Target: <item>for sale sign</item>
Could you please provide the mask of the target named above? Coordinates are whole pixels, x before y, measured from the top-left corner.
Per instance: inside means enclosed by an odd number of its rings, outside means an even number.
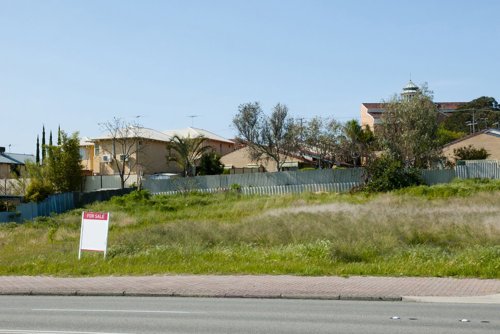
[[[101,212],[82,212],[82,217],[81,232],[79,252],[79,260],[81,257],[81,251],[95,251],[104,252],[104,258],[106,255],[109,220],[110,214]]]

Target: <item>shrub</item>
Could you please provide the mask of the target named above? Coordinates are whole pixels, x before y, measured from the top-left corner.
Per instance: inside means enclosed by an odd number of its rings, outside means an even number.
[[[204,153],[201,158],[199,168],[198,166],[199,175],[218,175],[224,173],[224,167],[220,160],[220,156],[215,152],[211,152],[207,153]]]
[[[29,202],[38,202],[42,201],[55,192],[55,191],[51,183],[46,182],[46,181],[34,178],[28,186],[26,192],[24,199]]]
[[[372,161],[366,168],[367,178],[366,189],[370,192],[384,192],[422,184],[423,182],[420,171],[415,168],[405,168],[401,161],[387,155],[383,155],[383,156]]]
[[[454,149],[453,152],[456,160],[482,160],[486,159],[491,155],[485,150],[487,149],[482,148],[478,149],[471,145],[467,145],[469,146],[466,146]]]

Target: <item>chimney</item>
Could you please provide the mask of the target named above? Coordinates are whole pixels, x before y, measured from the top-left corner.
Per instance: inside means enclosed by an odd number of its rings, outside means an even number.
[[[6,153],[5,152],[5,147],[0,147],[0,154]]]

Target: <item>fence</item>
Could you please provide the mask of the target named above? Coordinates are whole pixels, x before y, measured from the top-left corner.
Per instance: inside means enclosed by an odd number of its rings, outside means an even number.
[[[460,162],[455,168],[456,174],[458,178],[466,179],[473,178],[481,178],[496,179],[500,179],[500,161],[492,160],[472,160],[470,161],[466,161]]]
[[[99,175],[97,176],[85,176],[82,188],[82,192],[90,192],[99,190],[104,189],[121,189],[121,180],[119,175]],[[130,175],[128,179],[127,179],[125,183],[125,187],[132,187],[137,181],[137,175]]]
[[[36,203],[23,203],[16,206],[16,211],[12,212],[0,212],[0,223],[5,222],[23,222],[27,220],[31,220],[37,217],[44,216],[49,216],[52,214],[59,214],[98,201],[104,201],[108,200],[113,196],[119,196],[129,193],[135,189],[132,188],[128,188],[124,189],[110,190],[85,193],[74,192],[52,195],[43,201]]]
[[[190,178],[152,179],[146,178],[143,182],[144,188],[155,194],[171,194],[186,191],[195,190],[203,192],[216,192],[230,189],[232,184],[236,184],[240,187],[243,194],[276,195],[309,191],[314,192],[346,192],[363,183],[363,169],[358,168],[354,169],[331,169],[307,171],[297,171],[207,176],[202,176]],[[0,212],[0,222],[21,222],[41,216],[48,216],[54,213],[60,213],[98,201],[104,201],[109,199],[113,196],[123,195],[134,190],[134,188],[127,188],[81,193],[69,193],[54,195],[39,203],[24,203],[16,206],[16,212]],[[426,184],[431,185],[441,183],[449,183],[455,178],[481,178],[500,179],[500,161],[483,161],[467,161],[462,165],[457,165],[454,169],[434,170],[422,170],[422,176]],[[90,177],[89,184],[102,185],[113,188],[119,178],[115,176],[108,177]]]
[[[81,191],[84,192],[91,192],[104,189],[121,189],[121,183],[119,175],[101,175],[99,176],[85,176],[83,180]],[[0,179],[0,195],[12,195],[23,194],[24,190],[31,180],[28,179],[23,179],[19,180],[15,179]],[[131,187],[137,182],[137,175],[131,175],[125,183],[126,188]]]
[[[271,195],[275,194],[296,193],[307,191],[318,192],[346,192],[355,187],[363,184],[363,168],[354,169],[330,169],[307,171],[260,173],[229,175],[203,176],[188,178],[175,178],[159,180],[147,179],[143,180],[143,187],[154,194],[172,194],[194,190],[202,192],[216,192],[230,189],[232,184],[240,185],[242,194],[264,194]],[[422,170],[422,177],[425,184],[430,185],[450,182],[455,178],[481,178],[500,179],[500,162],[480,160],[478,161],[468,161],[463,165],[458,165],[452,169],[430,170]]]
[[[448,183],[452,181],[456,176],[456,173],[454,169],[442,169],[438,170],[422,170],[422,176],[423,180],[426,185],[433,185],[443,183]]]
[[[330,186],[331,189],[344,189],[349,186],[361,184],[363,171],[360,167],[355,169],[330,169],[306,171],[295,171],[268,173],[257,173],[224,175],[202,176],[187,178],[174,178],[161,180],[147,179],[143,180],[143,188],[148,190],[154,194],[164,194],[194,190],[210,192],[230,189],[232,184],[237,184],[245,192],[247,188],[258,188],[267,189],[271,187],[283,186],[314,185],[337,184],[337,186]],[[326,186],[321,186],[325,189]]]
[[[23,192],[24,184],[20,184],[19,180],[13,179],[0,179],[0,195],[16,195],[21,192]],[[29,183],[29,179],[26,179],[25,185]]]

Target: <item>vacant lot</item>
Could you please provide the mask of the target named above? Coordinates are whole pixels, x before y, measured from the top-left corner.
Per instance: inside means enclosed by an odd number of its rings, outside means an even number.
[[[106,202],[88,206],[88,210],[111,211],[108,258],[103,259],[101,254],[85,253],[82,260],[77,260],[81,210],[21,225],[9,224],[0,225],[0,274],[33,275],[133,275],[173,273],[339,275],[377,275],[448,276],[500,278],[500,181],[462,181],[446,185],[430,187],[417,187],[394,193],[373,195],[359,194],[308,194],[272,197],[257,197],[241,196],[237,193],[201,194],[150,197],[147,193],[138,192]]]

